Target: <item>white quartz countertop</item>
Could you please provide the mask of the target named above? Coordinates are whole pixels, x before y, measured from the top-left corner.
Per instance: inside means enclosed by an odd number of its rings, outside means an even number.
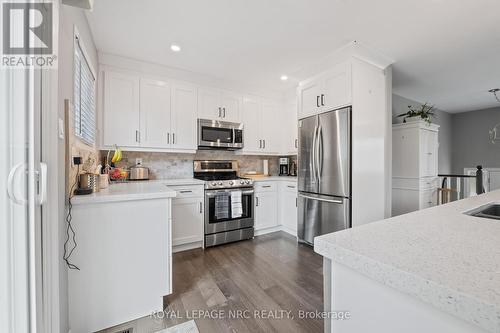
[[[491,332],[500,332],[500,220],[487,219],[465,215],[464,212],[492,202],[500,202],[500,190],[479,196],[399,216],[381,221],[315,238],[315,251],[320,254],[390,287],[417,298],[422,301]]]
[[[296,182],[297,181],[297,177],[293,176],[268,176],[266,177],[262,177],[256,178],[255,177],[254,182],[271,181],[292,181]]]
[[[148,182],[155,183],[160,183],[164,184],[168,186],[175,186],[180,185],[178,186],[187,185],[204,185],[205,181],[193,178],[186,178],[184,179],[165,179],[151,180]]]
[[[107,189],[101,189],[99,192],[88,195],[74,196],[71,200],[72,205],[103,203],[137,200],[146,200],[164,198],[172,198],[176,196],[176,191],[168,188],[166,184],[161,182],[152,182],[148,181],[146,182],[132,182],[112,184],[111,183]]]

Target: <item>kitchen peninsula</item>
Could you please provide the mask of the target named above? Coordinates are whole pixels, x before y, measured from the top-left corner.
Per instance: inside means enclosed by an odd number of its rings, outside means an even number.
[[[470,216],[463,213],[493,202],[500,202],[500,190],[485,194],[346,230],[315,238],[315,251],[324,257],[325,311],[350,311],[352,319],[343,321],[326,319],[325,332],[460,332],[500,332],[500,220]]]

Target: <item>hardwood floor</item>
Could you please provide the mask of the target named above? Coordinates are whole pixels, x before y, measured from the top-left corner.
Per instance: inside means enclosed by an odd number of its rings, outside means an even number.
[[[294,238],[282,231],[257,237],[252,240],[234,243],[211,248],[204,251],[200,249],[176,253],[173,258],[173,294],[164,298],[165,315],[162,320],[149,318],[154,327],[147,328],[147,319],[133,332],[150,332],[194,319],[201,333],[236,332],[323,332],[323,321],[319,319],[299,319],[300,311],[323,311],[323,290],[322,257],[314,253],[312,248],[297,243]]]

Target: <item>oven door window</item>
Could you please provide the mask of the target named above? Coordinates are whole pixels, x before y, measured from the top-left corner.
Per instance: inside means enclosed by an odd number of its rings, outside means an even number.
[[[233,131],[232,129],[224,128],[216,128],[207,126],[203,126],[201,132],[202,141],[208,142],[219,143],[225,143],[229,144],[233,143]]]
[[[232,213],[231,208],[231,196],[228,197],[227,214],[219,214],[227,216],[227,218],[218,218],[216,212],[216,201],[215,197],[208,198],[209,219],[209,223],[218,223],[230,221],[234,220],[238,220],[252,217],[252,211],[253,207],[252,198],[253,198],[251,194],[242,194],[242,210],[243,212],[241,216],[236,218],[231,218]]]

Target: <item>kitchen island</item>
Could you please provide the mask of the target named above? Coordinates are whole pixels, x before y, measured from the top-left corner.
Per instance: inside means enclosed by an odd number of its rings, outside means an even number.
[[[72,198],[72,225],[75,235],[76,246],[69,261],[76,269],[69,269],[68,274],[69,310],[69,323],[72,333],[84,333],[97,331],[163,310],[163,296],[172,293],[172,230],[171,201],[177,192],[158,182],[130,182],[132,183],[113,184],[97,193]],[[73,237],[70,232],[69,250],[71,250]]]
[[[349,311],[350,320],[325,319],[325,332],[343,333],[348,332],[443,332],[500,332],[500,220],[475,217],[463,213],[492,202],[500,202],[500,190],[490,193],[419,211],[315,238],[315,251],[324,257],[325,311]]]

